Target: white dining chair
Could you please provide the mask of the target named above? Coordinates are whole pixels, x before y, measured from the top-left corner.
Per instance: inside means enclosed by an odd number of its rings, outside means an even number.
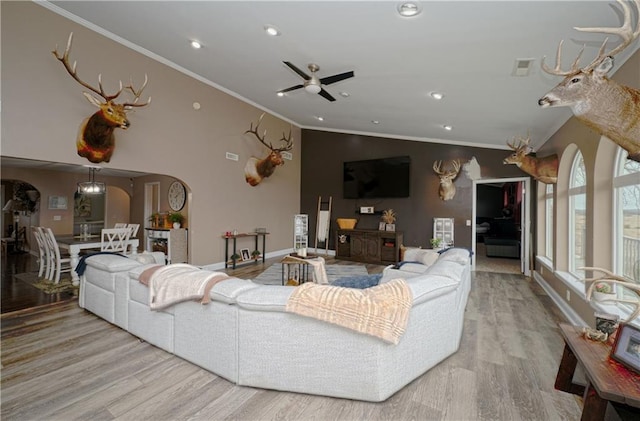
[[[134,238],[136,237],[139,230],[140,224],[135,224],[129,223],[131,224],[127,224],[127,228],[130,229],[131,233],[129,238]],[[131,247],[128,246],[125,254],[129,255],[134,253],[133,247],[135,246],[131,245],[129,246]],[[136,252],[137,254],[137,250],[135,250]]]
[[[49,267],[49,255],[47,246],[46,241],[43,236],[42,227],[32,226],[31,230],[34,237],[38,246],[38,264],[39,268],[38,277],[42,277],[43,275],[48,273]]]
[[[53,232],[49,227],[43,229],[45,234],[45,239],[49,249],[49,269],[48,271],[49,275],[47,278],[55,283],[59,283],[62,273],[70,273],[72,269],[71,266],[71,259],[68,257],[62,257],[60,251],[57,241]]]
[[[115,223],[114,226],[114,228],[126,228],[127,226],[127,224],[125,223]]]
[[[131,234],[131,230],[127,227],[123,228],[101,229],[101,251],[118,252],[126,254],[129,239]]]

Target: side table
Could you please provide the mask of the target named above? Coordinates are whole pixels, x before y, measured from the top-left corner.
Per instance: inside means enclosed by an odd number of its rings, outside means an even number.
[[[290,279],[295,279],[296,275],[299,284],[305,283],[313,280],[313,274],[314,268],[310,269],[311,262],[320,259],[319,256],[313,254],[309,254],[305,256],[300,256],[295,253],[293,253],[286,256],[281,260],[282,268],[282,286]],[[322,259],[322,270],[324,270],[324,262]],[[311,273],[311,279],[310,276],[310,271]]]
[[[640,376],[608,357],[611,351],[611,347],[601,342],[588,340],[582,336],[582,328],[566,324],[560,324],[560,329],[565,341],[565,346],[555,383],[555,389],[583,396],[584,403],[581,421],[599,421],[604,419],[608,402],[617,403],[633,408],[640,408]],[[572,379],[578,362],[583,366],[587,380],[586,387],[572,383]]]

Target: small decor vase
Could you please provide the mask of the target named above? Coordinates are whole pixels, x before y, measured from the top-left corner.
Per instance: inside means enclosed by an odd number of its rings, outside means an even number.
[[[616,298],[616,294],[614,293],[605,293],[597,291],[593,291],[592,295],[595,301],[607,301],[612,300]]]
[[[173,228],[175,229],[179,229],[181,226],[182,225],[178,222],[174,222],[173,224]]]

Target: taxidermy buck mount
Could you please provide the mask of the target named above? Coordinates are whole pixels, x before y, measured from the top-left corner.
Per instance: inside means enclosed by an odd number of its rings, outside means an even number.
[[[519,168],[537,180],[547,184],[553,184],[557,183],[557,176],[559,163],[557,153],[546,157],[540,158],[528,156],[534,150],[529,146],[530,138],[518,138],[511,142],[507,141],[507,145],[515,152],[503,160],[503,164],[514,164]]]
[[[459,159],[451,161],[452,170],[448,170],[446,171],[442,170],[442,160],[438,161],[434,161],[433,168],[440,180],[439,191],[439,196],[443,201],[447,201],[453,199],[456,193],[456,188],[453,182],[460,172],[461,166]]]
[[[558,46],[556,60],[556,67],[552,69],[545,65],[543,57],[541,65],[545,72],[554,75],[564,76],[566,78],[538,101],[540,107],[570,106],[577,119],[598,133],[607,137],[627,151],[629,159],[640,162],[640,91],[626,86],[620,85],[605,76],[614,66],[613,56],[628,47],[640,35],[640,15],[635,30],[631,28],[631,11],[629,5],[621,0],[617,0],[624,10],[624,24],[618,28],[596,27],[592,28],[573,28],[580,31],[618,35],[624,41],[606,55],[604,51],[607,39],[603,43],[596,58],[586,67],[578,69],[578,64],[584,48],[579,54],[568,71],[560,70],[561,60],[562,40]],[[640,0],[633,0],[639,15],[640,11]]]
[[[260,117],[254,130],[252,122],[250,128],[245,134],[250,133],[254,135],[260,143],[269,148],[271,152],[265,158],[261,159],[250,157],[245,166],[245,176],[246,182],[252,186],[256,186],[265,178],[271,176],[274,172],[277,166],[284,165],[284,161],[282,156],[282,152],[291,150],[293,146],[293,141],[290,130],[289,135],[285,136],[284,131],[280,142],[284,142],[284,146],[280,148],[275,148],[271,143],[267,143],[265,139],[267,131],[265,130],[261,137],[258,132],[259,126],[265,114],[264,112]]]
[[[78,155],[87,159],[93,163],[109,162],[115,148],[114,129],[119,127],[125,130],[130,126],[126,113],[134,107],[142,107],[150,104],[151,96],[146,103],[137,103],[142,92],[147,85],[148,79],[146,73],[144,82],[140,90],[134,90],[132,82],[124,88],[121,80],[119,89],[114,95],[108,95],[104,92],[100,73],[98,77],[98,89],[84,82],[76,74],[76,61],[70,66],[69,55],[72,43],[73,32],[69,36],[66,48],[62,55],[58,54],[58,45],[52,53],[63,65],[72,78],[83,86],[101,97],[102,101],[87,92],[83,93],[88,101],[100,109],[82,122],[76,143]],[[134,97],[133,102],[118,104],[113,101],[122,93],[123,89],[130,91]]]

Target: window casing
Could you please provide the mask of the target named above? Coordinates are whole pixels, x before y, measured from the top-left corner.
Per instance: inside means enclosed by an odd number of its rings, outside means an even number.
[[[584,278],[584,271],[577,269],[585,265],[585,260],[587,247],[586,224],[587,215],[586,202],[586,172],[582,155],[579,150],[575,155],[571,168],[568,193],[569,201],[569,272],[579,278]]]
[[[620,148],[617,157],[613,182],[614,205],[613,216],[613,250],[614,272],[640,283],[640,163],[627,159],[627,152]]]
[[[546,184],[545,191],[544,202],[545,200],[545,255],[549,260],[553,261],[553,244],[554,222],[554,198],[553,200],[554,184]]]

